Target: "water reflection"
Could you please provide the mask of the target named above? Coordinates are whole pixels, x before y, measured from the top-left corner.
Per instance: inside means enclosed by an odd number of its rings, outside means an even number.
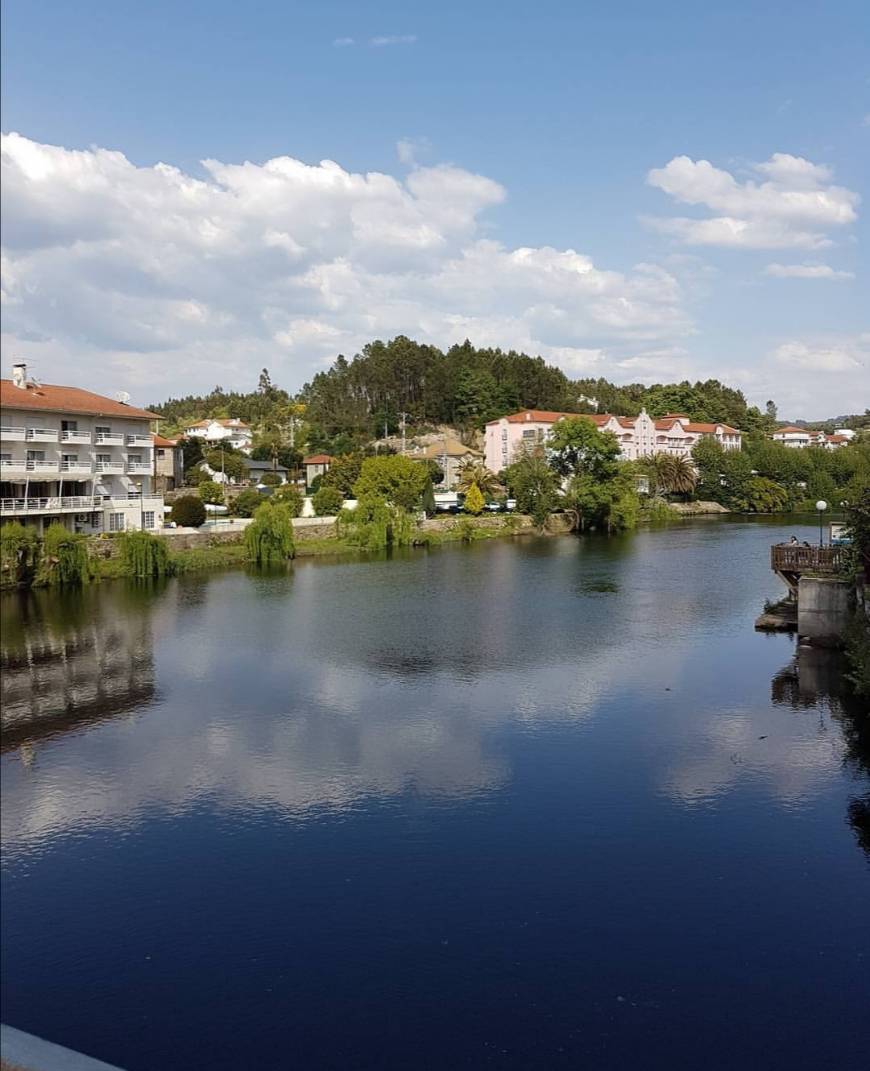
[[[2,752],[18,747],[32,748],[39,741],[147,706],[154,699],[155,691],[149,604],[153,592],[117,586],[108,593],[35,591],[7,597],[0,608],[0,655]]]
[[[861,780],[870,780],[870,721],[866,701],[856,697],[846,684],[844,655],[840,652],[800,645],[793,659],[774,676],[771,685],[772,700],[777,705],[789,707],[794,710],[819,712],[821,718],[829,714],[838,724],[844,747],[842,761]],[[848,819],[862,848],[870,855],[870,793],[852,799],[848,806]]]

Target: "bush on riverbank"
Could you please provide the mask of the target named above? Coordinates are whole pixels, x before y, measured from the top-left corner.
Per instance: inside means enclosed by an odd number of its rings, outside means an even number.
[[[172,564],[166,540],[159,536],[145,531],[132,531],[121,536],[121,549],[120,556],[124,569],[130,576],[141,579],[168,576],[172,571]]]
[[[292,521],[288,508],[280,504],[274,505],[266,500],[255,512],[253,522],[245,529],[245,544],[250,560],[259,566],[282,564],[293,558],[295,550]]]
[[[36,584],[54,584],[70,586],[81,585],[91,579],[91,567],[85,537],[66,528],[58,522],[50,524],[43,537],[42,552],[36,580]]]
[[[23,525],[17,521],[12,521],[0,527],[0,566],[4,584],[14,585],[30,583],[37,567],[40,551],[38,538],[33,528]]]

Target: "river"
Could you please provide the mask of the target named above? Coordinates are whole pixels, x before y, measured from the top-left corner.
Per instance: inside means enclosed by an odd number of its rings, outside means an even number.
[[[792,534],[812,540],[815,528],[786,522],[716,519],[613,538],[526,539],[396,553],[391,560],[298,562],[286,575],[192,574],[149,589],[119,582],[68,594],[41,592],[2,598],[3,723],[2,792],[3,1021],[128,1069],[691,1068],[865,1069],[870,1049],[870,744],[839,691],[841,666],[833,655],[797,651],[792,637],[752,631],[764,600],[783,594],[768,565],[768,545]]]

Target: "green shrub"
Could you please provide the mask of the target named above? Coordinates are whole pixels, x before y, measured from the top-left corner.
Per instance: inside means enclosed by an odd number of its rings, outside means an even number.
[[[260,483],[265,486],[277,487],[281,484],[281,480],[278,474],[272,471],[268,471],[263,473],[260,479]]]
[[[222,505],[224,502],[224,492],[222,487],[219,483],[209,480],[204,480],[198,485],[199,497],[204,504]]]
[[[246,518],[252,517],[254,513],[263,500],[263,498],[256,490],[250,489],[246,489],[239,494],[231,503],[231,508],[234,515],[239,517]]]
[[[132,531],[121,535],[121,560],[126,571],[136,578],[149,578],[167,576],[171,571],[170,555],[165,539],[158,535],[145,531]]]
[[[328,516],[337,515],[343,506],[344,498],[340,490],[336,487],[326,485],[319,488],[312,498],[312,505],[317,516]]]
[[[245,529],[245,544],[250,560],[259,565],[272,565],[284,563],[295,555],[295,549],[292,521],[289,510],[285,505],[280,504],[274,505],[268,500],[259,506],[254,515],[253,523]]]
[[[16,583],[25,581],[32,577],[37,564],[39,553],[38,538],[34,529],[17,521],[12,521],[0,526],[0,567],[3,573]]]
[[[192,495],[179,497],[172,505],[171,519],[180,526],[197,528],[203,524],[206,518],[206,510],[201,499]]]
[[[466,516],[459,518],[453,527],[453,531],[459,535],[460,540],[464,543],[468,543],[474,540],[477,536],[477,529],[472,517]]]
[[[43,584],[80,585],[90,580],[90,565],[85,536],[66,529],[60,522],[53,522],[44,534],[39,580]]]
[[[287,483],[280,486],[275,489],[270,497],[270,501],[274,504],[281,504],[286,506],[290,513],[291,517],[297,517],[301,515],[303,504],[303,496],[295,485]]]

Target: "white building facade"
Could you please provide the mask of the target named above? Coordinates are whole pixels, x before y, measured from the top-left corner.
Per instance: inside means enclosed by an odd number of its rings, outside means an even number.
[[[742,432],[722,423],[702,423],[690,421],[684,414],[670,414],[656,421],[644,410],[636,417],[621,417],[610,414],[579,414],[534,410],[525,410],[487,423],[485,431],[485,461],[487,468],[497,473],[510,464],[526,449],[547,443],[555,423],[564,418],[581,418],[591,421],[602,431],[611,432],[618,440],[623,460],[633,460],[659,453],[689,458],[696,443],[705,437],[714,438],[725,450],[740,450],[742,442]]]
[[[779,428],[770,435],[772,440],[790,448],[802,449],[812,446],[830,450],[837,449],[848,444],[855,433],[848,429],[838,429],[832,434],[796,426],[787,425]]]
[[[155,531],[163,526],[164,504],[162,495],[153,493],[153,443],[150,424],[156,415],[79,388],[37,383],[28,379],[25,364],[14,365],[12,380],[0,380],[0,521],[14,520],[33,525],[41,532],[54,520],[86,535],[146,528]]]
[[[249,452],[252,446],[253,432],[249,425],[237,418],[208,419],[197,422],[187,427],[184,433],[186,437],[203,439],[208,443],[226,443],[244,452]]]

